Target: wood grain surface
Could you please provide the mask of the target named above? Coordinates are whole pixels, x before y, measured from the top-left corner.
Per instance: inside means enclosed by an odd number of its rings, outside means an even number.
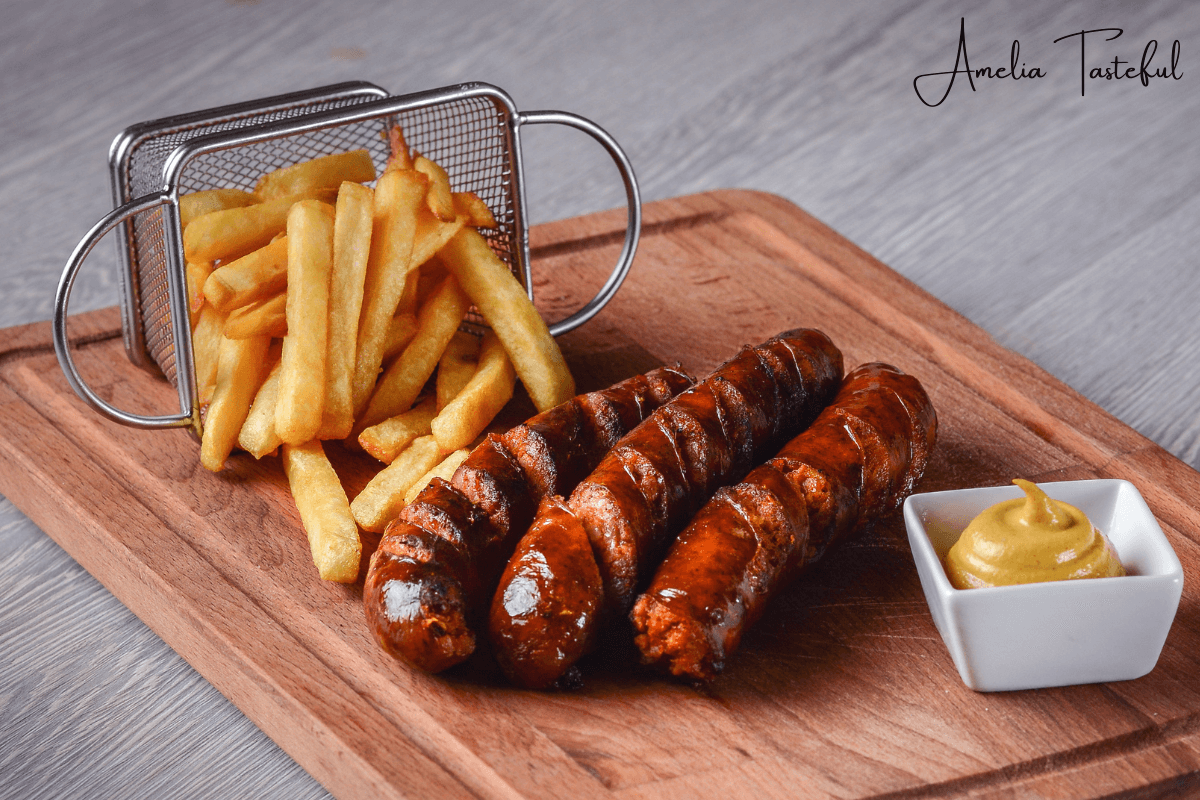
[[[195,442],[185,431],[142,432],[105,422],[73,397],[50,350],[45,324],[7,331],[0,362],[0,488],[316,778],[338,796],[537,797],[821,797],[946,796],[1044,785],[1063,797],[1174,788],[1200,775],[1200,616],[1194,584],[1200,565],[1200,516],[1188,500],[1200,489],[1200,475],[786,201],[764,194],[728,190],[649,205],[641,268],[613,303],[620,313],[563,337],[564,351],[584,390],[672,359],[703,373],[747,343],[793,326],[821,326],[843,350],[848,364],[885,359],[920,378],[939,412],[939,443],[921,489],[932,490],[1001,483],[1018,473],[1037,480],[1121,476],[1141,487],[1185,567],[1185,593],[1158,667],[1139,681],[1003,694],[976,694],[963,686],[929,616],[898,516],[880,521],[873,532],[840,549],[781,601],[748,636],[727,674],[700,690],[641,670],[621,630],[585,667],[585,688],[567,693],[517,691],[508,687],[485,652],[441,677],[423,675],[394,661],[376,646],[361,614],[361,587],[319,582],[277,459],[235,456],[225,472],[211,475],[197,464]],[[622,215],[611,213],[544,226],[532,244],[548,268],[539,289],[551,316],[586,299],[579,280],[616,256]],[[74,320],[83,375],[108,402],[145,413],[170,405],[174,391],[126,361],[112,309]],[[378,468],[370,459],[338,451],[333,457],[352,496]],[[665,303],[673,287],[689,304]]]
[[[1116,0],[1063,4],[937,0],[820,2],[698,0],[686,6],[625,0],[601,3],[453,0],[422,4],[366,0],[93,0],[10,0],[0,26],[0,235],[0,328],[48,319],[57,276],[75,242],[111,207],[105,156],[114,134],[138,121],[350,79],[368,79],[395,93],[482,79],[508,89],[523,109],[560,108],[589,116],[613,133],[630,154],[648,200],[731,186],[768,190],[799,205],[1177,457],[1200,467],[1200,278],[1194,256],[1200,246],[1199,95],[1195,89],[1200,6],[1187,0]],[[10,502],[0,501],[0,794],[19,797],[325,796],[325,791]],[[623,197],[612,165],[584,136],[533,128],[525,136],[531,218],[535,223],[618,206]],[[1149,39],[1160,41],[1160,61],[1176,38],[1183,44],[1180,82],[1093,81],[1082,98],[1077,87],[1078,49],[1052,40],[1075,30],[1122,26],[1123,38],[1089,47],[1089,64],[1136,59]],[[944,105],[926,109],[911,91],[916,74],[951,69],[960,17],[966,17],[972,67],[1006,65],[1012,39],[1020,39],[1022,60],[1050,72],[1046,80],[959,82]],[[74,310],[101,309],[117,301],[115,257],[107,243],[98,248],[80,279]],[[608,309],[593,324],[610,324]]]

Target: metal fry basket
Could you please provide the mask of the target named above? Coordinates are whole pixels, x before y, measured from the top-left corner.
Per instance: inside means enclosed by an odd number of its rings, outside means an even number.
[[[617,142],[600,127],[577,115],[556,111],[519,112],[510,96],[497,87],[482,83],[471,83],[394,97],[375,85],[357,81],[133,125],[115,138],[109,156],[115,209],[90,230],[71,254],[58,285],[52,324],[55,353],[70,385],[83,400],[107,418],[131,426],[150,429],[190,426],[199,430],[199,405],[191,343],[178,198],[187,193],[216,188],[252,189],[262,173],[319,156],[366,148],[381,171],[389,156],[387,132],[394,123],[402,126],[408,144],[446,169],[454,191],[473,191],[491,208],[499,226],[483,234],[533,298],[519,131],[524,125],[554,123],[577,128],[594,137],[613,158],[626,188],[628,219],[624,246],[614,269],[596,295],[579,310],[549,327],[555,336],[573,329],[594,316],[616,293],[633,260],[641,227],[640,199],[632,167]],[[118,249],[125,268],[121,276],[122,327],[126,352],[133,364],[158,369],[178,391],[180,410],[176,415],[144,416],[120,410],[96,395],[80,376],[69,349],[66,322],[71,289],[82,264],[100,239],[119,228]]]

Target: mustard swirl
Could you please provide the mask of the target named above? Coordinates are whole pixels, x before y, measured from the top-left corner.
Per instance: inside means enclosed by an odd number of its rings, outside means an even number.
[[[960,589],[1062,580],[1122,576],[1125,572],[1110,542],[1077,507],[1049,498],[1035,483],[1015,478],[1014,482],[1025,492],[1026,497],[1002,502],[985,509],[971,522],[947,555],[945,567],[951,584]]]

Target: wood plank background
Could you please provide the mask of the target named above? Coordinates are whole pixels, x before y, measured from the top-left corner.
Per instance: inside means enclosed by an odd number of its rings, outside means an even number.
[[[522,108],[563,108],[596,119],[626,146],[649,200],[731,185],[773,191],[798,204],[1182,459],[1200,466],[1200,279],[1194,261],[1200,240],[1199,101],[1191,50],[1200,39],[1200,7],[1182,0],[1050,5],[1032,2],[691,3],[688,9],[628,0],[601,4],[316,2],[64,2],[7,3],[0,33],[0,229],[6,242],[0,266],[0,327],[48,318],[56,276],[75,241],[110,207],[104,156],[113,135],[132,122],[340,80],[367,78],[396,93],[465,80],[488,80],[509,90]],[[9,503],[0,499],[0,785],[15,796],[323,796],[323,790]],[[621,196],[610,164],[576,133],[534,129],[526,135],[531,219],[545,221],[618,205]],[[1094,83],[1079,97],[1076,48],[1052,40],[1075,30],[1123,26],[1123,38],[1089,47],[1089,63],[1138,59],[1147,39],[1158,39],[1160,61],[1175,38],[1182,42],[1181,81]],[[1041,81],[981,81],[975,93],[959,82],[943,107],[928,109],[911,92],[914,75],[951,68],[960,17],[966,16],[972,66],[1005,64],[1012,39],[1020,38],[1022,59],[1049,72]],[[108,306],[117,299],[111,248],[102,245],[79,283],[76,310]]]

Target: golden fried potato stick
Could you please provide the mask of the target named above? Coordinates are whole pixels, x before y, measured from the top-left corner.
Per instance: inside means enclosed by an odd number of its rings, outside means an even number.
[[[411,263],[411,268],[415,269],[424,265],[442,249],[464,225],[465,219],[456,217],[449,221],[442,221],[426,208],[419,213]]]
[[[387,332],[406,284],[416,228],[417,212],[422,205],[428,181],[425,176],[410,170],[391,170],[380,177],[375,190],[371,247],[364,286],[364,297],[357,336],[355,369],[352,386],[355,417],[359,416],[369,400],[382,364]]]
[[[206,261],[225,260],[251,252],[268,244],[279,233],[285,229],[288,211],[295,202],[306,199],[332,200],[335,193],[332,189],[319,189],[314,191],[270,200],[252,205],[215,211],[193,219],[184,232],[184,250],[188,261]]]
[[[436,218],[443,222],[451,222],[455,220],[456,214],[448,176],[445,170],[439,165],[427,158],[418,154],[413,160],[413,169],[427,176],[430,180],[429,190],[426,197],[427,206]]]
[[[376,177],[374,162],[366,149],[352,151],[315,158],[266,173],[258,181],[255,191],[264,200],[268,200],[323,189],[336,189],[345,182],[360,184],[374,181]]]
[[[461,449],[451,453],[439,463],[419,478],[405,493],[404,501],[406,505],[412,502],[423,489],[435,478],[441,478],[448,482],[456,470],[470,454],[470,449]]]
[[[411,154],[400,125],[393,125],[389,132],[388,136],[391,155],[385,167],[385,171],[400,169],[412,170],[413,166]]]
[[[332,270],[330,283],[329,318],[325,396],[322,425],[317,437],[323,439],[345,439],[351,432],[354,420],[353,385],[359,323],[363,303],[365,280],[370,251],[373,222],[374,190],[356,183],[344,182],[340,188],[335,211]]]
[[[358,577],[362,547],[357,526],[351,514],[346,494],[319,441],[313,441],[300,445],[283,445],[281,454],[284,469],[309,542],[313,560],[321,579],[352,584]]]
[[[473,227],[489,229],[498,227],[497,221],[489,207],[474,192],[458,192],[452,194],[453,202],[456,215],[465,218],[465,224]]]
[[[281,367],[279,361],[275,360],[266,379],[258,390],[237,438],[237,445],[258,459],[275,451],[282,443],[275,429],[275,411],[278,399]]]
[[[193,219],[215,211],[247,206],[260,202],[262,199],[253,194],[239,189],[225,188],[193,192],[179,197],[179,208],[181,229],[185,229]]]
[[[268,244],[237,259],[216,267],[204,282],[203,291],[205,301],[222,311],[228,311],[272,296],[281,292],[286,288],[287,272],[287,236],[281,233]]]
[[[417,268],[410,268],[405,280],[404,286],[399,300],[397,303],[396,316],[403,314],[411,314],[415,316],[419,304],[417,294],[421,270]]]
[[[456,397],[441,409],[431,424],[431,430],[442,450],[454,450],[467,446],[483,432],[513,395],[516,374],[506,352],[493,330],[484,335],[478,367],[468,383]]]
[[[438,363],[436,381],[436,395],[437,407],[439,411],[455,398],[470,381],[479,365],[481,338],[461,330],[453,335]]]
[[[191,329],[194,331],[199,320],[199,313],[205,302],[203,290],[206,281],[215,267],[212,262],[188,262],[185,269],[186,274],[190,323]]]
[[[235,309],[229,314],[223,329],[223,336],[232,339],[243,339],[263,335],[275,338],[283,337],[287,334],[286,305],[287,296],[285,291],[279,294]]]
[[[206,305],[201,309],[197,325],[192,334],[192,345],[197,391],[201,405],[207,405],[211,400],[216,381],[220,346],[223,328],[228,315]]]
[[[259,249],[214,270],[205,281],[203,291],[205,300],[219,311],[226,312],[259,300],[266,299],[283,291],[287,284],[287,264],[288,244],[286,236],[282,236]]]
[[[360,428],[373,425],[410,408],[433,372],[448,343],[464,319],[471,303],[452,276],[448,276],[417,314],[417,333],[401,354],[381,375],[360,422]]]
[[[391,320],[385,337],[383,357],[384,363],[399,355],[416,334],[417,326],[415,313],[399,313]]]
[[[436,255],[419,268],[416,286],[416,299],[414,308],[424,305],[432,293],[444,280],[448,273]]]
[[[441,251],[440,258],[450,272],[456,276],[462,288],[500,339],[517,373],[538,410],[544,411],[570,399],[575,394],[574,381],[558,346],[524,289],[479,233],[471,228],[463,228]]]
[[[220,471],[236,442],[253,400],[261,385],[271,337],[262,336],[246,339],[221,339],[215,388],[205,416],[201,441],[201,464],[211,471]]]
[[[332,265],[333,221],[319,201],[307,200],[295,203],[288,217],[288,284],[286,310],[288,333],[283,342],[279,397],[276,409],[276,431],[284,443],[301,444],[314,438],[321,425],[325,390],[330,273]]]
[[[386,467],[377,474],[350,504],[353,517],[364,530],[381,533],[404,507],[404,496],[410,486],[441,461],[442,455],[433,436],[424,436],[415,440]]]
[[[429,435],[431,431],[430,424],[438,412],[435,396],[430,396],[407,411],[363,430],[358,437],[359,445],[369,454],[385,464],[390,464],[398,454],[419,437]]]

